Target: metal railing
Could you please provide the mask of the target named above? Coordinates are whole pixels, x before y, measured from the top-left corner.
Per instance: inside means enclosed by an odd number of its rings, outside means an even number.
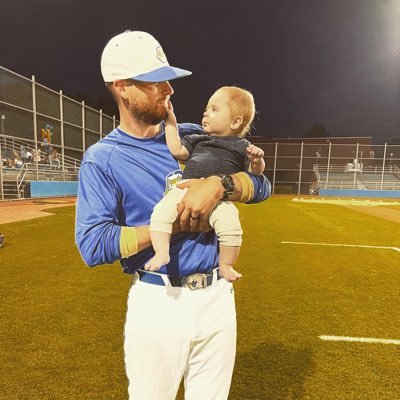
[[[394,166],[393,167],[393,172],[396,176],[400,178],[400,168],[396,165]]]
[[[16,180],[17,184],[17,188],[18,198],[24,197],[23,196],[21,193],[21,188],[25,180],[25,178],[29,170],[27,164],[23,164],[23,165],[18,175]]]
[[[353,182],[345,181],[336,181],[331,183],[330,182],[328,189],[335,189],[368,190],[400,190],[400,183],[392,183],[386,182],[382,186],[380,182],[357,182],[355,188]]]
[[[310,195],[314,195],[318,193],[318,190],[320,186],[320,183],[318,179],[317,181],[313,182],[310,187],[309,189],[309,193]]]
[[[395,173],[400,174],[400,168],[395,165],[390,165],[382,167],[381,165],[365,165],[361,163],[359,165],[358,172],[365,173],[370,173],[368,172],[376,173],[380,173],[383,171],[386,173]],[[321,172],[349,172],[348,166],[353,163],[347,163],[346,165],[332,164],[328,166],[326,165],[314,164],[313,169],[314,173]]]
[[[39,162],[39,157],[34,157],[33,162],[26,162],[27,160],[22,158],[21,153],[21,147],[24,147],[24,151],[30,150],[29,145],[29,141],[18,139],[4,135],[0,135],[1,175],[0,174],[1,192],[1,199],[23,198],[25,185],[28,180],[51,180],[64,181],[77,180],[78,173],[81,161],[64,155],[61,160],[58,158],[54,160],[50,155],[45,162]],[[12,164],[11,166],[3,165],[4,161],[6,164],[10,161],[14,162],[16,159],[20,163],[19,166]],[[10,157],[14,158],[11,161]]]

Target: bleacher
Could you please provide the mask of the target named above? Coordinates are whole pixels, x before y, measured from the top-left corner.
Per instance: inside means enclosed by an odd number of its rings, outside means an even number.
[[[330,165],[329,167],[320,165],[314,165],[314,172],[317,180],[310,186],[310,194],[317,194],[320,189],[337,189],[342,190],[346,189],[359,190],[400,190],[400,168],[396,165],[390,165],[385,167],[374,165],[365,167],[361,164],[350,163],[345,165]]]
[[[400,176],[394,172],[385,172],[383,176],[383,183],[382,180],[382,174],[370,173],[363,173],[359,175],[359,179],[364,185],[367,189],[376,190],[400,190]]]
[[[44,150],[41,150],[41,160],[36,163],[35,157],[29,160],[23,159],[21,155],[21,146],[30,153],[35,154],[33,141],[2,135],[0,138],[1,171],[3,183],[3,194],[4,200],[8,200],[24,198],[29,196],[29,181],[76,181],[78,178],[78,173],[81,162],[80,160],[58,153],[55,159],[46,156]],[[40,150],[40,142],[38,148]]]
[[[335,189],[349,189],[353,188],[358,189],[363,189],[363,186],[357,174],[355,181],[354,178],[354,174],[344,173],[340,173],[332,172],[328,174],[326,173],[320,173],[320,187],[324,188]]]

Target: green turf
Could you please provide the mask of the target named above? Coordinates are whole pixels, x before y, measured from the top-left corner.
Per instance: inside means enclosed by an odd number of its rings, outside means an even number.
[[[400,247],[399,224],[371,216],[338,205],[294,203],[288,198],[273,198],[259,206],[240,206],[244,234],[244,244],[237,268],[245,277],[235,285],[238,319],[238,352],[230,399],[313,400],[387,400],[400,399],[400,346],[320,341],[318,335],[329,335],[399,339],[400,253],[391,250],[290,245],[281,241],[294,241],[357,244]],[[118,264],[94,268],[85,268],[73,243],[74,207],[51,209],[55,216],[0,226],[0,231],[6,234],[6,245],[0,249],[0,399],[14,399],[127,399],[122,346],[124,317],[130,278],[122,273]]]

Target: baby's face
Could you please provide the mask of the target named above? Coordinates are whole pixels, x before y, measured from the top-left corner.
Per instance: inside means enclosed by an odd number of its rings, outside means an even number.
[[[229,96],[223,91],[218,91],[213,94],[209,100],[206,108],[204,112],[202,122],[202,126],[204,130],[207,134],[211,134],[215,136],[232,136],[233,132],[231,126],[232,122],[233,122],[231,109],[229,105]]]

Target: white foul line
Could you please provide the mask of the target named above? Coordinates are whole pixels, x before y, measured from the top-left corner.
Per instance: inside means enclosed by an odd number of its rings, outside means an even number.
[[[364,245],[344,244],[324,243],[303,242],[302,242],[281,241],[282,244],[288,244],[309,245],[329,246],[338,247],[352,247],[363,248],[380,249],[393,250],[399,252],[400,252],[400,248],[396,247],[386,246],[378,246]]]
[[[370,343],[387,344],[400,345],[400,340],[389,339],[369,338],[358,337],[336,336],[322,335],[318,337],[322,340],[329,341],[336,341],[353,342]]]

